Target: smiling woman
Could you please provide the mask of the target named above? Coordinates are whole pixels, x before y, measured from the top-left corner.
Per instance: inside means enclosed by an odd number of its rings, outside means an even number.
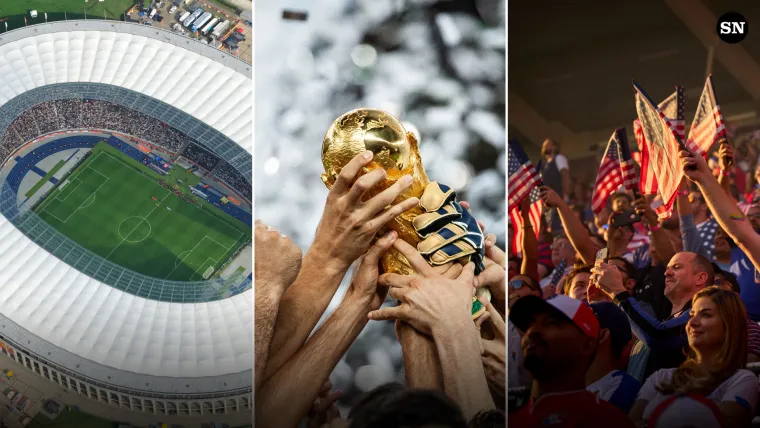
[[[666,400],[671,396],[692,394],[710,399],[716,403],[724,420],[723,426],[747,426],[754,414],[758,396],[757,378],[751,371],[743,369],[747,360],[747,318],[743,303],[736,293],[715,287],[708,287],[695,295],[692,301],[691,317],[686,328],[688,336],[689,358],[676,369],[664,369],[654,373],[643,386],[631,411],[631,417],[636,421],[645,420],[663,411],[671,402]]]

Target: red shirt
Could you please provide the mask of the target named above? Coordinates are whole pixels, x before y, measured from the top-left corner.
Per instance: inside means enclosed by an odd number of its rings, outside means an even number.
[[[614,427],[619,428],[634,428],[635,426],[628,416],[612,404],[598,399],[596,395],[585,390],[567,392],[542,395],[534,404],[532,399],[524,406],[517,411],[509,414],[507,426],[523,428],[598,428]]]

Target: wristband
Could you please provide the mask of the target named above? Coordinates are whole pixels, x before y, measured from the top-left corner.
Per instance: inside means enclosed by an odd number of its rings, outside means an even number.
[[[730,171],[725,170],[721,169],[720,168],[719,175],[722,176],[730,176]]]
[[[660,229],[661,227],[661,225],[659,224],[657,224],[648,228],[650,232],[654,232]]]
[[[687,190],[683,190],[678,192],[678,196],[688,196],[690,192]]]

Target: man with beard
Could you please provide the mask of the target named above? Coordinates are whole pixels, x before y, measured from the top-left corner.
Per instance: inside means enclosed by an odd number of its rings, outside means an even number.
[[[518,411],[509,414],[509,426],[525,428],[550,426],[565,427],[633,427],[631,420],[613,405],[600,399],[585,389],[585,377],[597,350],[600,327],[599,322],[591,309],[587,304],[563,295],[558,295],[545,301],[535,296],[523,297],[512,306],[509,317],[513,324],[523,332],[522,346],[525,368],[533,377],[530,401]]]

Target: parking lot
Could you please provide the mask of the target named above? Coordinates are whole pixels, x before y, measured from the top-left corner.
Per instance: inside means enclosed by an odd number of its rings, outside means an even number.
[[[153,26],[179,33],[215,47],[237,56],[248,63],[252,63],[252,29],[248,22],[241,20],[234,12],[214,3],[210,3],[204,0],[196,0],[186,4],[179,0],[172,1],[165,0],[158,2],[153,2],[145,12],[139,6],[132,9],[128,16],[131,21]],[[204,12],[209,12],[213,15],[208,22],[209,23],[216,18],[219,24],[226,20],[230,21],[229,27],[217,39],[212,36],[213,30],[204,35],[200,30],[193,33],[178,20],[187,12],[193,12],[200,7]],[[237,49],[231,49],[229,45],[224,43],[226,39],[236,33],[240,33],[246,38],[237,42]],[[156,8],[156,12],[152,17],[149,13]]]

